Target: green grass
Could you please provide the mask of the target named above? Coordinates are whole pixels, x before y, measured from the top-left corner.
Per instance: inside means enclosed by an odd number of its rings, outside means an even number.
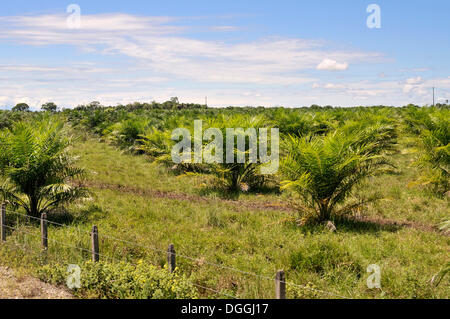
[[[220,190],[201,197],[209,178],[200,177],[177,177],[158,165],[146,161],[145,157],[121,153],[112,147],[90,138],[77,144],[73,151],[80,156],[80,165],[90,171],[88,182],[92,190],[92,200],[66,207],[70,214],[50,216],[50,220],[66,224],[70,227],[50,226],[50,249],[46,256],[39,253],[39,237],[24,236],[18,231],[9,233],[8,243],[0,248],[0,261],[33,272],[39,266],[50,260],[59,260],[64,263],[77,263],[89,258],[89,252],[63,246],[57,242],[89,250],[89,231],[93,224],[99,226],[101,257],[135,263],[139,260],[162,267],[166,261],[165,251],[169,243],[174,243],[177,254],[195,258],[193,260],[177,256],[178,271],[189,276],[192,282],[241,298],[274,298],[274,284],[272,280],[244,274],[227,268],[234,268],[273,279],[277,269],[284,269],[290,282],[354,298],[449,298],[450,284],[447,277],[436,289],[428,282],[449,257],[450,238],[432,229],[443,218],[449,216],[448,199],[433,196],[422,189],[407,186],[419,173],[408,166],[414,155],[399,153],[393,158],[398,168],[396,173],[375,177],[360,192],[380,192],[385,199],[370,205],[361,213],[368,216],[414,222],[431,228],[426,230],[364,222],[341,221],[336,223],[338,231],[332,234],[322,226],[299,227],[290,222],[290,213],[284,210],[266,209],[253,203],[272,202],[279,205],[291,197],[289,193],[245,194],[236,202],[222,200]],[[370,263],[381,266],[381,289],[367,289],[366,282],[369,275],[365,270]],[[288,297],[309,298],[327,298],[329,295],[289,286]],[[38,224],[22,222],[21,229],[39,236]],[[10,247],[13,241],[25,243],[28,253]],[[221,295],[200,289],[201,297],[221,297]],[[9,223],[15,224],[17,219],[8,213]],[[111,239],[110,236],[131,242],[135,245]],[[154,191],[179,193],[180,197]],[[135,189],[144,190],[136,194]]]
[[[92,140],[79,143],[74,149],[74,153],[79,156],[79,165],[87,168],[90,172],[89,179],[98,184],[111,184],[134,187],[144,189],[149,189],[167,191],[188,192],[195,187],[195,181],[188,178],[180,178],[172,174],[166,174],[166,169],[150,162],[143,156],[132,156],[119,151],[104,143],[98,143]]]

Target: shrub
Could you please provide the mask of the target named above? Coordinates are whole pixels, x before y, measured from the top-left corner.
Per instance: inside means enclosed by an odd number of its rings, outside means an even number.
[[[73,290],[75,295],[83,297],[117,299],[192,299],[197,297],[197,293],[196,289],[187,279],[187,278],[176,273],[170,273],[165,269],[161,269],[154,266],[146,264],[141,261],[136,265],[132,265],[124,262],[119,263],[97,262],[87,261],[80,265],[81,271],[81,288]],[[56,285],[61,285],[66,283],[68,274],[66,266],[60,264],[44,265],[38,272],[38,277],[44,281]]]
[[[282,183],[284,188],[290,188],[297,192],[303,199],[304,205],[299,203],[300,210],[303,214],[318,218],[320,222],[327,220],[334,215],[346,212],[361,205],[363,203],[351,203],[336,211],[337,205],[345,203],[350,196],[353,189],[367,178],[380,172],[389,163],[383,153],[393,142],[394,136],[391,132],[391,127],[380,124],[375,125],[358,127],[352,126],[346,126],[323,136],[311,136],[301,137],[289,136],[285,141],[286,157],[281,160],[281,173],[287,179]]]
[[[140,138],[142,134],[144,134],[145,130],[148,125],[148,120],[132,116],[130,118],[114,124],[110,126],[102,132],[108,140],[118,146],[132,149]]]
[[[218,184],[222,184],[228,191],[232,192],[247,191],[251,189],[257,189],[262,187],[265,183],[268,177],[260,173],[261,161],[254,162],[250,161],[250,143],[248,135],[244,131],[248,129],[254,129],[257,133],[261,127],[270,127],[265,119],[261,116],[249,116],[236,114],[232,117],[221,116],[211,120],[207,121],[206,126],[210,128],[218,128],[221,132],[225,142],[227,139],[227,128],[239,128],[243,130],[236,130],[234,140],[235,141],[241,138],[245,141],[245,151],[242,152],[235,147],[233,151],[235,163],[227,163],[226,159],[227,155],[226,145],[223,146],[222,163],[212,163],[206,164],[210,173],[215,176]],[[244,159],[242,163],[237,162],[238,154],[243,155]],[[255,146],[259,149],[259,139],[257,139]],[[205,146],[208,142],[204,141]]]
[[[0,193],[13,204],[24,208],[29,215],[36,217],[60,205],[71,202],[82,197],[86,197],[88,193],[86,189],[72,184],[73,180],[84,176],[84,170],[75,166],[75,158],[69,154],[68,150],[74,141],[64,133],[63,123],[48,119],[44,119],[33,123],[27,122],[18,122],[9,130],[0,131]]]
[[[420,156],[415,164],[424,169],[423,174],[419,180],[422,185],[432,185],[435,191],[442,193],[449,191],[450,185],[450,121],[448,117],[450,112],[445,113],[437,113],[433,116],[429,116],[422,128],[420,136],[421,139]]]
[[[147,155],[148,155],[151,160],[163,163],[167,166],[174,164],[171,157],[171,153],[174,143],[171,137],[171,131],[159,130],[153,127],[151,127],[142,135],[140,140],[138,140],[140,144],[137,148],[137,150],[142,151]]]

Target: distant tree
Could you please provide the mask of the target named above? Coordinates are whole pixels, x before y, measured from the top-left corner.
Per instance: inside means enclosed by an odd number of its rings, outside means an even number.
[[[179,99],[176,97],[171,97],[170,100],[166,101],[163,103],[162,104],[162,108],[165,109],[175,109],[179,107],[180,106]]]
[[[448,102],[447,100],[447,104],[443,103],[437,103],[435,106],[438,108],[447,108],[449,107]]]
[[[20,103],[18,104],[12,108],[12,111],[18,112],[19,111],[23,112],[24,111],[29,111],[29,106],[25,103]]]
[[[101,106],[100,102],[96,101],[91,101],[93,102],[89,103],[89,106],[94,107],[99,107]]]
[[[41,108],[43,111],[56,112],[57,110],[57,105],[55,103],[51,102],[46,102],[48,103],[43,104]]]

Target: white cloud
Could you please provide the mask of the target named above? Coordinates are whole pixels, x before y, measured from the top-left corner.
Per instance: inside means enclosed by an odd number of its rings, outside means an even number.
[[[407,84],[414,85],[422,83],[422,77],[418,76],[419,77],[412,78],[408,78],[406,81]]]
[[[405,83],[403,87],[403,93],[408,94],[412,92],[419,93],[417,94],[424,95],[425,93],[421,85],[423,82],[423,81],[422,77],[418,76],[417,77],[409,78],[405,80]]]
[[[413,85],[409,84],[405,84],[403,88],[403,93],[409,93],[414,87]]]
[[[0,23],[4,24],[5,28],[19,35],[30,28],[36,28],[35,33],[30,34],[30,38],[40,34],[41,40],[45,40],[44,36],[50,34],[47,32],[52,32],[67,31],[76,34],[82,32],[87,32],[98,31],[126,33],[131,31],[135,32],[144,31],[148,33],[163,34],[178,32],[185,28],[178,26],[166,25],[177,20],[171,17],[158,17],[140,16],[117,13],[109,14],[81,15],[81,29],[69,29],[67,25],[67,15],[56,14],[28,16],[8,16],[0,17]]]
[[[314,82],[316,88],[313,92],[310,85],[305,89],[289,88],[284,88],[280,86],[266,86],[263,91],[246,87],[244,90],[241,86],[230,87],[210,88],[201,86],[184,88],[173,86],[171,82],[160,85],[156,82],[147,84],[136,82],[126,83],[126,79],[121,83],[110,80],[98,86],[96,80],[92,79],[82,84],[75,84],[69,81],[65,82],[55,88],[37,84],[32,80],[25,80],[19,84],[6,82],[0,82],[0,105],[14,106],[14,102],[25,101],[34,109],[39,109],[42,101],[52,101],[61,107],[73,106],[97,100],[106,105],[126,104],[136,101],[146,102],[154,100],[163,102],[173,96],[177,96],[184,102],[204,103],[204,97],[208,95],[208,102],[209,106],[248,105],[262,105],[269,106],[282,105],[292,107],[315,104],[348,106],[359,105],[405,105],[409,103],[415,103],[421,105],[432,103],[431,88],[434,85],[439,88],[436,92],[436,101],[450,96],[450,78],[425,79],[417,90],[412,90],[409,94],[405,94],[402,90],[406,80],[402,81],[381,81],[374,80],[356,81],[343,83],[339,82]]]
[[[440,88],[435,90],[436,96],[436,101],[440,100],[445,100],[450,94],[450,77],[443,78],[425,79],[418,77],[407,78],[401,81],[391,81],[367,80],[348,82],[326,83],[316,82],[312,84],[312,88],[315,89],[314,94],[322,96],[313,103],[319,104],[342,105],[395,105],[399,106],[411,103],[422,105],[431,104],[432,100],[432,87]]]
[[[333,59],[325,58],[318,64],[316,68],[317,70],[336,71],[340,71],[347,70],[348,68],[348,63],[339,63]]]
[[[20,62],[10,65],[4,62],[0,66],[0,105],[28,100],[30,107],[39,108],[42,101],[51,100],[61,106],[75,105],[97,100],[107,105],[137,101],[166,100],[175,95],[182,101],[203,103],[206,94],[210,105],[220,106],[233,105],[299,106],[312,104],[333,105],[388,104],[402,105],[412,102],[419,104],[428,102],[429,88],[433,85],[439,87],[439,96],[450,95],[450,78],[424,80],[420,77],[410,77],[400,81],[389,81],[378,79],[353,81],[340,79],[333,83],[331,78],[322,79],[314,69],[332,71],[347,70],[351,64],[379,62],[383,55],[376,52],[364,52],[356,50],[334,50],[326,42],[303,39],[271,37],[249,41],[205,40],[191,37],[192,27],[182,26],[182,20],[169,17],[148,17],[119,14],[102,15],[82,15],[82,28],[77,30],[66,29],[66,16],[49,15],[18,17],[0,17],[0,42],[25,44],[30,46],[69,45],[91,54],[79,56],[83,59],[97,54],[95,62],[64,64],[62,59],[44,65],[33,65]],[[234,31],[234,26],[221,26],[214,20],[214,25],[203,27],[206,32]],[[108,57],[98,62],[98,55]]]
[[[248,42],[230,42],[195,39],[186,35],[190,27],[169,25],[176,19],[168,17],[145,17],[122,14],[100,14],[98,15],[82,15],[82,28],[73,30],[66,27],[66,17],[62,15],[53,15],[6,17],[0,18],[0,38],[31,45],[52,45],[61,44],[72,45],[91,53],[126,56],[132,58],[141,68],[158,76],[171,76],[181,80],[211,83],[251,83],[259,85],[271,84],[278,85],[294,85],[315,81],[313,76],[302,74],[318,65],[326,64],[324,69],[347,69],[347,63],[340,64],[330,59],[364,62],[377,60],[383,55],[373,52],[345,51],[331,50],[323,42],[311,40],[272,37]],[[205,26],[205,30],[232,30],[231,26]]]
[[[426,72],[432,70],[429,68],[405,68],[398,70],[403,73],[408,72]]]
[[[323,83],[325,84],[314,83],[312,86],[313,89],[321,88],[329,90],[343,89],[347,87],[346,86],[345,84],[331,83]]]
[[[231,26],[225,25],[227,26],[213,26],[212,25],[211,30],[216,31],[228,32],[233,31],[238,31],[239,29],[239,28],[235,26]]]
[[[327,89],[340,89],[345,88],[345,85],[342,84],[328,83],[324,85],[324,88]]]

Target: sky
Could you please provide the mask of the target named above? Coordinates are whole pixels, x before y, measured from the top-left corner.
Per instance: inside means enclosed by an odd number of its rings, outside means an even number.
[[[148,0],[106,1],[16,0],[2,2],[0,9],[0,109],[10,108],[18,103],[28,103],[32,109],[39,109],[43,103],[51,101],[62,107],[73,107],[95,101],[110,105],[155,101],[162,102],[176,96],[182,102],[203,104],[207,96],[209,106],[274,106],[297,107],[315,104],[334,106],[432,104],[432,90],[434,86],[436,103],[450,99],[450,18],[450,0],[387,0],[340,0],[301,0],[179,1],[156,1]]]

